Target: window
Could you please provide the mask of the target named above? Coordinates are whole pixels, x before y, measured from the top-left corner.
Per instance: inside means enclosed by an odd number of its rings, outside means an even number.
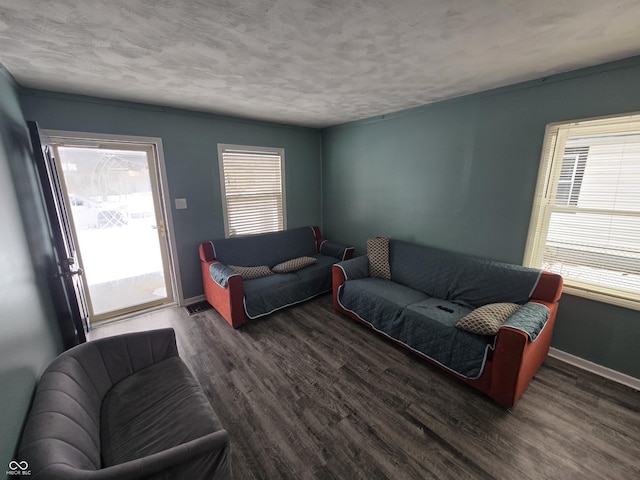
[[[276,231],[286,229],[285,218],[284,169],[284,149],[239,146],[218,144],[218,151],[223,201],[223,209],[225,225],[225,233],[227,237]]]
[[[578,201],[580,189],[581,188],[589,147],[583,147],[573,148],[567,147],[564,152],[558,183],[556,195],[556,204],[567,206],[571,205],[576,206]]]
[[[566,292],[640,310],[640,114],[626,116],[548,125],[547,129],[525,256],[525,265],[541,268],[564,275]]]

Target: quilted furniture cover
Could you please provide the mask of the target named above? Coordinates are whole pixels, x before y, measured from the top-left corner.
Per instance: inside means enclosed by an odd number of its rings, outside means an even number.
[[[226,480],[230,478],[228,437],[200,386],[178,355],[174,332],[171,328],[105,338],[79,345],[63,353],[52,362],[40,379],[20,443],[18,459],[28,462],[32,478],[65,480],[116,479],[217,479]]]
[[[318,227],[301,227],[284,231],[214,240],[202,243],[199,247],[205,298],[235,329],[251,319],[255,319],[330,291],[332,286],[331,266],[339,261],[351,258],[354,248],[323,240]],[[314,258],[314,263],[291,272],[271,274],[260,278],[246,279],[230,266],[250,267],[265,266],[272,269],[278,264],[303,257]]]
[[[561,277],[516,265],[455,253],[390,239],[389,246],[390,280],[370,277],[367,256],[361,256],[334,266],[334,305],[337,310],[361,322],[458,377],[485,390],[490,390],[497,356],[503,342],[498,342],[506,330],[517,331],[526,337],[526,345],[536,352],[535,359],[526,365],[527,374],[511,381],[523,382],[526,376],[535,372],[547,354],[562,284]],[[516,303],[522,305],[503,325],[498,335],[493,336],[471,333],[456,327],[458,321],[477,307],[498,302]],[[506,392],[501,390],[493,397],[506,406],[513,406],[516,394],[509,386]],[[517,389],[525,390],[521,384]],[[518,365],[523,358],[517,358]]]

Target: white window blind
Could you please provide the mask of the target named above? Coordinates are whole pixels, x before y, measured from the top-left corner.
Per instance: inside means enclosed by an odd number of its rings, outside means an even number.
[[[226,145],[219,145],[218,149],[222,188],[226,237],[283,230],[285,226],[284,164],[284,150],[267,148]]]
[[[640,310],[640,114],[628,116],[549,125],[547,130],[525,258],[525,265],[541,268],[561,274],[564,278],[567,292]]]

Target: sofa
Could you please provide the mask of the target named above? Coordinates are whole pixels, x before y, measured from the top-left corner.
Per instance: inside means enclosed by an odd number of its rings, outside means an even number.
[[[249,320],[261,317],[283,308],[331,291],[332,285],[331,267],[334,263],[352,258],[353,248],[323,239],[319,227],[313,226],[260,234],[234,237],[203,242],[199,246],[202,276],[205,298],[224,318],[233,328],[238,328]]]
[[[369,239],[367,255],[336,264],[333,268],[333,305],[335,310],[382,334],[387,338],[483,392],[507,409],[514,406],[547,356],[563,283],[562,277],[556,274],[433,248],[393,239]]]
[[[179,356],[173,329],[169,328],[104,338],[79,345],[59,355],[48,367],[40,378],[21,438],[17,459],[21,463],[26,462],[34,480],[179,479],[230,479],[229,439],[201,388]]]

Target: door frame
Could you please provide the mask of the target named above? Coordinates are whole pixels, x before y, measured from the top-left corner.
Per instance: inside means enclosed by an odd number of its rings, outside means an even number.
[[[59,195],[61,186],[55,161],[51,155],[49,147],[43,144],[41,132],[36,121],[28,121],[29,140],[32,151],[31,158],[33,171],[37,179],[37,191],[33,191],[41,201],[47,234],[52,242],[51,262],[46,269],[46,279],[52,294],[53,305],[59,324],[65,350],[85,342],[89,326],[88,314],[81,270],[74,267],[78,254],[65,211],[66,207],[63,198]]]
[[[177,245],[172,214],[171,201],[169,194],[168,182],[162,141],[161,137],[150,137],[69,131],[42,129],[41,136],[43,144],[50,143],[55,143],[55,139],[64,139],[69,140],[68,146],[72,144],[79,147],[95,146],[96,142],[112,142],[124,144],[130,143],[135,144],[153,144],[157,155],[158,187],[162,214],[165,220],[165,228],[167,243],[170,281],[174,294],[174,302],[181,306],[185,304],[177,252]]]

